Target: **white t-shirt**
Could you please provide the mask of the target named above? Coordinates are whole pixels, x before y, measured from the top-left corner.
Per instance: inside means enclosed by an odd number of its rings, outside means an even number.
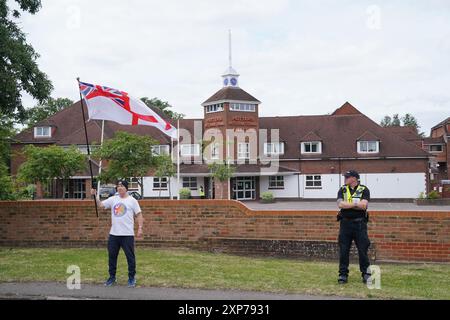
[[[102,202],[102,203],[106,209],[111,208],[111,227],[110,234],[117,236],[134,236],[134,216],[140,213],[141,209],[137,200],[129,195],[127,197],[123,198],[117,195],[110,197]]]

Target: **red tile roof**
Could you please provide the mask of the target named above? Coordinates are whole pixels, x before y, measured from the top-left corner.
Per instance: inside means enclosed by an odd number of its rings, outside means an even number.
[[[237,101],[244,101],[253,102],[259,104],[260,102],[254,97],[242,89],[241,88],[231,87],[225,87],[218,91],[204,102],[203,104],[206,104],[214,102],[226,100]]]
[[[378,141],[380,140],[378,136],[377,136],[373,133],[370,131],[365,131],[362,135],[357,138],[357,141]]]
[[[300,141],[310,132],[314,132],[323,140],[322,149],[322,154],[313,156],[316,158],[365,158],[388,157],[428,157],[428,154],[419,147],[406,141],[400,137],[392,134],[389,130],[380,126],[369,118],[360,113],[355,114],[343,115],[339,113],[331,115],[303,116],[271,117],[261,117],[259,121],[261,129],[278,129],[281,140],[286,142],[284,155],[280,157],[286,159],[311,158],[311,155],[300,155]],[[380,152],[375,154],[357,154],[357,139],[367,132],[369,131],[380,140]]]
[[[352,105],[348,102],[345,102],[341,107],[335,110],[332,114],[333,115],[350,115],[363,114],[358,110]]]
[[[423,138],[423,143],[424,145],[435,144],[445,144],[445,141],[443,136],[438,137],[433,138],[431,137]]]
[[[398,135],[404,139],[408,141],[417,141],[422,139],[422,137],[418,134],[416,129],[414,127],[408,126],[393,126],[389,127],[386,127],[386,129],[394,134]]]
[[[404,140],[398,135],[393,135],[391,130],[382,127],[361,113],[348,103],[347,103],[330,115],[271,117],[259,117],[259,124],[261,129],[278,129],[280,134],[280,140],[285,142],[285,154],[279,157],[283,159],[306,159],[312,156],[300,155],[300,142],[306,138],[312,138],[323,141],[322,154],[313,156],[317,158],[355,158],[378,157],[428,157],[428,153],[424,151],[419,147]],[[59,144],[85,144],[80,105],[79,102],[57,113],[42,123],[52,123],[56,128],[55,134],[50,141]],[[170,144],[170,138],[156,128],[148,126],[125,126],[109,121],[105,121],[105,139],[111,138],[116,131],[120,130],[142,135],[149,135],[162,144]],[[376,154],[357,154],[356,141],[364,135],[369,135],[380,140],[380,152]],[[101,121],[88,121],[89,142],[100,141],[100,135]],[[28,143],[48,142],[48,139],[34,139],[33,130],[29,129],[20,133],[15,137],[19,142]],[[200,119],[182,119],[179,126],[188,130],[193,134],[195,121]]]
[[[308,133],[300,140],[301,142],[306,141],[322,141],[322,139],[316,132],[312,131],[311,131]]]

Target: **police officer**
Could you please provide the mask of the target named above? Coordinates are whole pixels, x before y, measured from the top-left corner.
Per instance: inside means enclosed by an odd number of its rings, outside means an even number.
[[[370,241],[368,237],[367,227],[368,217],[367,209],[370,198],[370,190],[359,182],[360,176],[357,171],[351,170],[345,173],[345,185],[338,190],[337,201],[340,211],[338,215],[338,221],[340,221],[340,226],[338,242],[339,244],[339,273],[338,284],[344,284],[348,282],[349,255],[352,241],[354,241],[358,250],[359,260],[359,264],[363,283],[367,283],[370,276],[368,269],[370,264],[368,256],[368,249],[370,245]]]

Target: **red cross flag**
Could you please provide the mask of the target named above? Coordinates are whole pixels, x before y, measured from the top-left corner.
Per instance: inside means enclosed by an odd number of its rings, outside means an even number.
[[[128,93],[115,89],[110,88],[105,86],[95,85],[83,82],[79,82],[80,93],[85,101],[88,109],[89,119],[108,120],[116,122],[125,125],[146,125],[155,127],[172,138],[177,140],[177,129],[167,121],[163,119],[155,112],[143,102],[139,99],[134,98],[128,95]]]

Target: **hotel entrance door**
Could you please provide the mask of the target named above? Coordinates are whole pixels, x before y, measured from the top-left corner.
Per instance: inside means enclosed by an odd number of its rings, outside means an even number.
[[[232,198],[238,200],[255,200],[256,198],[256,181],[255,177],[237,177],[232,179]]]

